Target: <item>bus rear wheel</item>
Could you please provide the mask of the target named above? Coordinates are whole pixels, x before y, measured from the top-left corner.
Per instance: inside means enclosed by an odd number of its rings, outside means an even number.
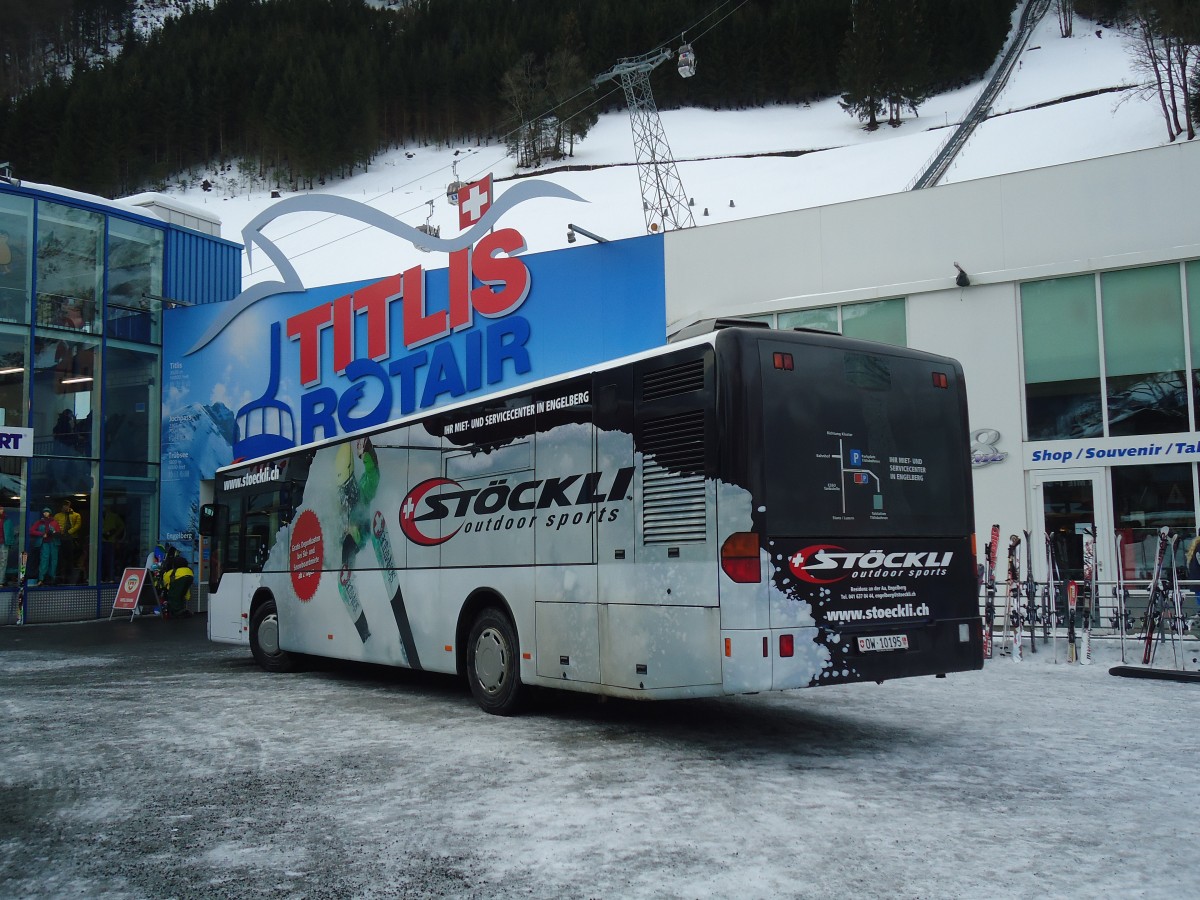
[[[295,669],[295,657],[280,648],[278,615],[275,599],[268,599],[258,606],[251,618],[249,635],[251,651],[256,662],[264,669],[271,672],[287,672]]]
[[[466,666],[469,685],[477,704],[487,713],[504,716],[518,712],[524,694],[519,674],[518,645],[516,631],[506,614],[489,607],[478,614],[472,626],[468,640]]]

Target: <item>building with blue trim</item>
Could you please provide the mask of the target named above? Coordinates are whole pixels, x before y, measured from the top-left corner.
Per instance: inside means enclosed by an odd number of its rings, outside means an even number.
[[[122,568],[142,563],[159,536],[162,351],[162,309],[230,300],[241,288],[241,245],[219,238],[219,219],[156,193],[116,201],[0,176],[0,505],[4,534],[0,563],[5,590],[0,591],[0,621],[11,620],[20,557],[27,552],[31,621],[54,621],[107,614]],[[49,517],[57,527],[37,523]]]

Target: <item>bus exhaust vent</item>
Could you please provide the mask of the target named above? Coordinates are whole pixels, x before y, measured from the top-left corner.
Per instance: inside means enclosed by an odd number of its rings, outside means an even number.
[[[704,473],[704,411],[699,410],[644,422],[639,448],[642,452],[642,520],[644,544],[693,543],[706,541],[706,489]]]
[[[642,384],[642,401],[654,401],[704,389],[704,358],[697,358],[679,364],[644,374]]]

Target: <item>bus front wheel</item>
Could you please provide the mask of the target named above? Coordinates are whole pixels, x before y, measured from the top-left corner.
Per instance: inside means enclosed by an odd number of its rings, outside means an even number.
[[[473,624],[468,641],[466,667],[469,684],[475,700],[484,711],[496,715],[511,715],[518,711],[523,693],[519,674],[518,645],[515,628],[505,614],[493,608],[488,608],[479,613]]]
[[[279,624],[276,604],[273,599],[268,599],[256,608],[250,622],[250,646],[255,661],[264,669],[271,672],[289,672],[295,667],[295,660],[293,656],[280,648],[279,637]]]

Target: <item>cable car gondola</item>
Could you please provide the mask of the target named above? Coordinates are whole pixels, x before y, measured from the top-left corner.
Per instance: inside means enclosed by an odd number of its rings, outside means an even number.
[[[680,48],[677,55],[677,68],[680,76],[684,78],[692,77],[696,71],[696,59],[695,54],[690,43],[684,43]]]
[[[462,188],[466,186],[465,183],[459,180],[457,174],[457,160],[452,163],[452,171],[453,173],[451,182],[447,186],[446,193],[447,201],[455,206],[459,205],[459,198],[458,193]]]

